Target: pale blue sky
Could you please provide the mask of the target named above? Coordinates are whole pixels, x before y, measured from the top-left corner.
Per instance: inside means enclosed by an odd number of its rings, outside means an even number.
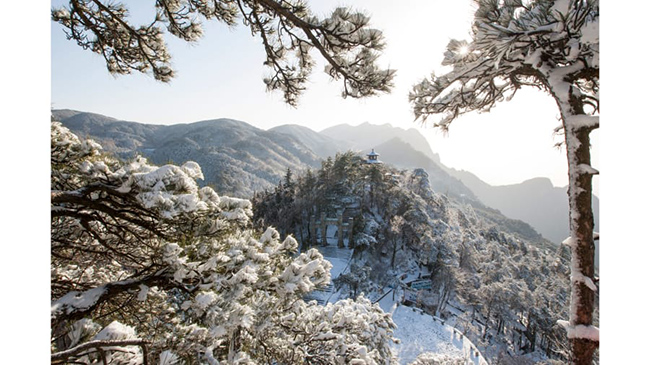
[[[152,77],[140,74],[114,77],[108,74],[100,56],[84,50],[66,39],[60,26],[52,22],[52,71],[51,100],[53,109],[66,108],[98,113],[124,120],[160,124],[184,123],[226,117],[244,121],[264,129],[283,124],[301,124],[317,131],[341,123],[355,125],[365,122],[419,129],[447,166],[471,171],[488,183],[495,185],[516,183],[539,176],[549,177],[557,187],[567,185],[565,153],[552,147],[559,139],[551,134],[558,124],[556,106],[549,96],[536,91],[524,90],[511,101],[501,104],[490,113],[469,115],[454,122],[449,135],[445,136],[430,127],[424,128],[414,122],[407,96],[411,86],[435,70],[439,70],[446,44],[453,38],[467,38],[473,11],[468,0],[404,1],[374,0],[325,1],[309,1],[315,13],[322,14],[343,3],[367,11],[371,16],[373,26],[383,30],[386,37],[387,47],[381,59],[381,64],[397,69],[396,87],[391,94],[360,100],[339,98],[341,84],[329,80],[322,71],[323,63],[319,60],[308,89],[295,109],[283,104],[281,93],[266,93],[262,78],[269,72],[262,66],[264,55],[260,40],[251,36],[249,31],[241,25],[233,29],[215,22],[205,22],[205,36],[196,44],[187,44],[168,35],[167,40],[178,76],[169,85],[156,82]],[[138,6],[132,9],[134,20],[149,21],[153,15],[153,1],[130,2]],[[598,167],[598,152],[594,150],[594,165]],[[56,0],[54,6],[66,1]],[[597,147],[597,131],[594,140]]]

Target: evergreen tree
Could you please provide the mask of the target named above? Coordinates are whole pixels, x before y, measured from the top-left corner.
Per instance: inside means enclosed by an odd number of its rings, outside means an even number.
[[[441,114],[442,118],[434,125],[446,130],[454,119],[466,112],[490,110],[498,101],[510,100],[521,87],[530,86],[546,91],[556,102],[562,123],[556,130],[564,133],[569,175],[569,202],[571,237],[563,243],[571,247],[573,261],[571,278],[572,292],[569,321],[559,322],[565,326],[572,349],[572,363],[590,365],[599,340],[598,329],[593,326],[596,290],[594,256],[593,215],[591,202],[592,190],[592,176],[598,173],[590,164],[590,132],[599,127],[599,4],[597,0],[555,0],[517,1],[479,0],[472,30],[472,42],[450,40],[443,63],[454,68],[445,75],[431,77],[414,86],[410,97],[416,117],[425,120],[432,114]]]
[[[391,91],[394,70],[380,68],[377,64],[378,53],[385,47],[382,32],[369,26],[369,16],[341,7],[336,9],[327,17],[321,18],[312,13],[304,1],[248,0],[233,1],[229,0],[155,0],[155,16],[150,24],[137,26],[130,22],[128,9],[124,4],[103,0],[70,0],[68,5],[52,10],[52,19],[65,27],[66,36],[84,48],[103,56],[109,72],[113,74],[129,74],[133,71],[151,72],[156,80],[168,82],[176,75],[171,66],[171,58],[163,37],[165,31],[186,42],[194,43],[203,36],[202,19],[215,20],[234,27],[241,18],[242,23],[250,29],[252,34],[261,38],[266,55],[265,65],[271,69],[271,75],[264,80],[268,90],[280,90],[288,104],[295,106],[315,64],[312,54],[314,50],[322,56],[327,63],[326,73],[335,80],[343,80],[343,96],[357,98]]]
[[[292,191],[294,187],[294,183],[292,179],[293,177],[293,173],[290,168],[287,168],[284,179],[284,184],[287,190]]]

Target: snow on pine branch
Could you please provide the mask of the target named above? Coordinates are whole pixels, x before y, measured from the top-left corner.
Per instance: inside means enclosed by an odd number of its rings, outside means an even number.
[[[106,283],[84,291],[71,291],[51,303],[51,316],[54,318],[69,316],[73,317],[80,313],[83,314],[91,310],[99,304],[111,298],[120,293],[139,289],[141,292],[143,285],[145,287],[165,284],[167,280],[164,273],[142,278],[134,278]]]
[[[592,279],[582,273],[580,267],[578,260],[574,259],[571,262],[571,268],[570,278],[572,282],[582,282],[592,291],[596,292],[599,290]],[[568,246],[574,251],[578,242],[574,237],[569,237],[561,243]]]
[[[68,315],[77,310],[86,310],[96,305],[99,301],[101,297],[105,294],[107,289],[105,285],[82,292],[76,291],[71,291],[51,304],[51,312],[53,316],[59,313],[64,313]]]
[[[570,115],[565,117],[565,124],[568,128],[572,128],[573,130],[586,129],[592,130],[599,128],[599,115],[591,115],[581,114],[579,115]]]
[[[599,171],[591,166],[587,164],[579,164],[577,167],[577,172],[581,174],[583,173],[585,174],[594,175],[598,175],[599,173]]]
[[[572,86],[584,104],[598,111],[598,2],[588,1],[581,2],[564,0],[560,3],[536,1],[525,4],[520,2],[480,1],[475,16],[471,42],[455,40],[450,42],[444,55],[443,65],[452,65],[454,69],[438,77],[434,75],[414,86],[409,98],[416,118],[425,121],[431,114],[440,114],[440,120],[433,124],[446,130],[451,122],[466,112],[490,110],[498,101],[509,100],[521,86],[532,86],[551,93],[555,97],[561,98],[563,116],[569,116],[569,104],[562,99],[568,98]],[[575,121],[576,126],[597,127],[597,121]],[[462,92],[447,89],[456,81],[462,82]]]
[[[599,342],[599,328],[595,326],[576,325],[574,326],[567,321],[562,320],[558,320],[557,323],[563,327],[567,332],[568,338],[572,339],[576,339],[580,338],[583,339],[587,339],[595,342]]]

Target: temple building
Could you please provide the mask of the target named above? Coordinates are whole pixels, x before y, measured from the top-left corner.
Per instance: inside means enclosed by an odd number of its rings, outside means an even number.
[[[367,155],[366,163],[369,164],[373,164],[382,163],[382,161],[378,160],[379,154],[374,151],[374,149],[372,149],[372,151],[368,154]]]

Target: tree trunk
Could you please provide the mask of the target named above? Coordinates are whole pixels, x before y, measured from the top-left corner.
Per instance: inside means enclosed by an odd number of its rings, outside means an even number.
[[[536,340],[537,330],[536,326],[533,330],[531,338],[531,352],[534,352],[536,348]]]
[[[442,297],[440,301],[439,308],[439,312],[441,313],[445,310],[448,299],[451,291],[448,284],[444,284],[444,289],[442,293]]]
[[[491,311],[491,303],[488,303],[488,308],[487,315],[485,320],[483,336],[482,339],[485,340],[486,340],[489,327],[488,326],[490,321]]]
[[[582,91],[573,85],[576,68],[571,66],[552,68],[545,72],[548,87],[560,110],[566,145],[569,183],[568,188],[570,237],[562,243],[571,247],[571,297],[569,321],[561,323],[567,330],[571,351],[571,363],[590,365],[593,360],[593,354],[599,343],[597,329],[592,327],[596,288],[593,281],[595,272],[595,246],[593,236],[594,227],[592,205],[592,175],[599,173],[591,167],[590,148],[590,132],[599,127],[598,116],[589,116],[585,115]],[[583,326],[590,330],[590,337],[576,331],[577,326]]]
[[[571,238],[564,242],[571,247],[571,300],[569,328],[573,328],[580,325],[590,327],[593,323],[593,315],[595,300],[595,294],[593,282],[595,271],[595,246],[593,236],[594,225],[592,207],[592,174],[590,156],[590,141],[589,134],[593,128],[577,126],[571,122],[567,123],[566,117],[563,117],[569,172],[569,186],[568,191],[570,215],[570,224]],[[572,364],[591,364],[593,359],[593,353],[598,346],[598,342],[585,338],[574,337],[569,334],[572,353],[571,360]]]
[[[228,359],[228,363],[233,363],[234,359],[234,358],[239,351],[240,346],[240,342],[241,328],[237,327],[233,333],[230,339],[229,344]]]

